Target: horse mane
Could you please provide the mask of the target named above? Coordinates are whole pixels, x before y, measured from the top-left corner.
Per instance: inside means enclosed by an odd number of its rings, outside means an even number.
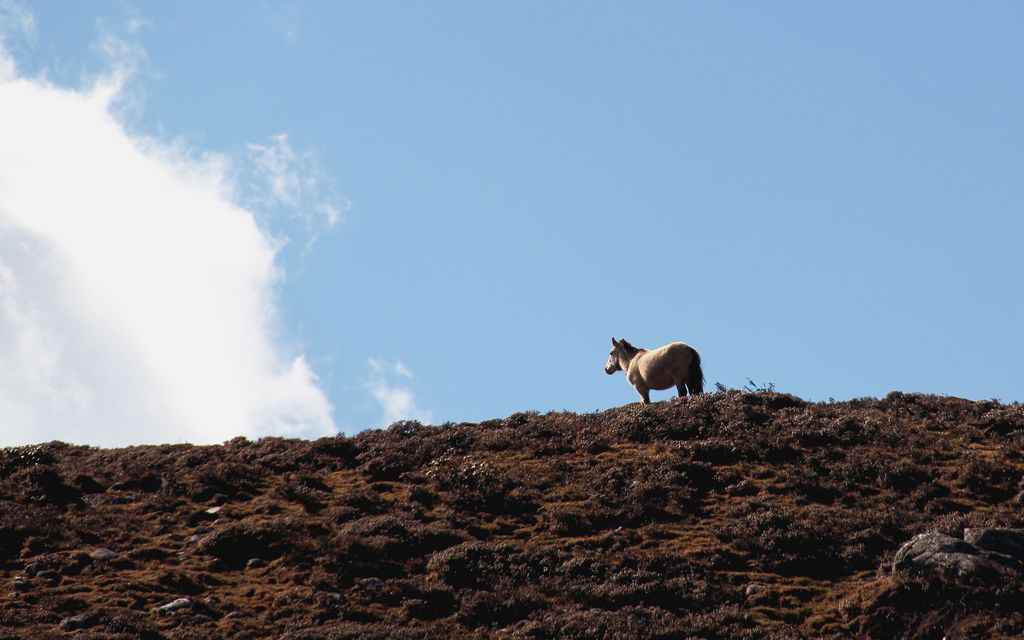
[[[641,350],[634,346],[625,339],[620,339],[620,346],[625,350],[631,352],[635,352]]]

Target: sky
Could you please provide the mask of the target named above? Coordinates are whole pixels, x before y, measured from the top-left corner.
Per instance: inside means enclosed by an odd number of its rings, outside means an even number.
[[[607,2],[89,2],[0,0],[0,432],[0,447],[56,440],[100,446],[172,442],[219,443],[238,435],[312,438],[381,427],[406,418],[434,424],[500,418],[518,411],[595,411],[639,400],[623,376],[602,371],[613,336],[646,348],[683,340],[700,351],[708,387],[768,386],[815,401],[885,395],[893,390],[1024,401],[1024,297],[1020,294],[1024,263],[1024,6],[1017,2],[822,3]]]

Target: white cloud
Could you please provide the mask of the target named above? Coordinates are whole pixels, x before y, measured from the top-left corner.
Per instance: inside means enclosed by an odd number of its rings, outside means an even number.
[[[397,378],[408,380],[415,378],[413,374],[400,360],[392,363],[378,358],[369,358],[368,363],[371,370],[371,377],[368,387],[371,394],[382,408],[384,424],[389,424],[402,420],[416,420],[428,424],[432,422],[432,411],[421,409],[417,404],[413,392]]]
[[[281,278],[275,245],[252,211],[239,205],[230,161],[217,154],[196,155],[182,146],[130,135],[112,107],[122,82],[97,81],[84,89],[69,89],[20,76],[0,38],[0,362],[0,447],[55,439],[103,446],[166,442],[216,443],[237,436],[283,435],[313,437],[335,433],[331,407],[304,355],[282,348],[275,289]],[[0,34],[13,23],[25,30],[26,19],[0,0]],[[132,47],[110,55],[138,56]]]

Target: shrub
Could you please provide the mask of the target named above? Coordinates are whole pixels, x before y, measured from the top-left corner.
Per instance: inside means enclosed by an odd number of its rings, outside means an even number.
[[[269,520],[259,520],[248,518],[241,521],[228,523],[201,538],[197,543],[196,551],[216,557],[232,568],[241,568],[249,559],[256,558],[267,560],[272,560],[287,554],[294,556],[310,551],[311,541],[308,531],[292,518],[277,518]]]

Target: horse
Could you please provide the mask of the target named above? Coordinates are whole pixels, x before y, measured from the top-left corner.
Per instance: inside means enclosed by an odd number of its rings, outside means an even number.
[[[666,390],[675,385],[679,397],[703,393],[704,377],[698,352],[690,346],[681,342],[676,342],[651,350],[634,347],[625,339],[618,341],[613,337],[608,360],[605,366],[606,373],[610,375],[620,370],[625,372],[628,381],[641,396],[644,404],[650,404],[649,390]]]

